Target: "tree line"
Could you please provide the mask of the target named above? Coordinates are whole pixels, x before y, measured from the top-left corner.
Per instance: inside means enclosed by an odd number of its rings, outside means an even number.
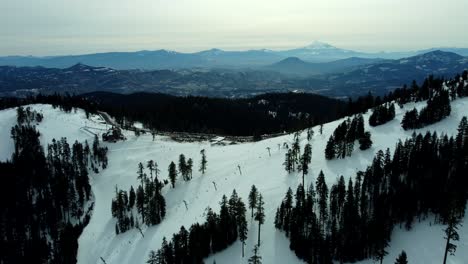
[[[461,75],[456,75],[453,79],[447,80],[429,75],[420,86],[414,80],[410,87],[405,85],[390,92],[383,97],[373,96],[370,92],[366,95],[351,99],[345,102],[311,94],[299,94],[289,93],[267,94],[245,99],[233,99],[197,97],[176,97],[163,94],[140,93],[127,95],[99,92],[83,95],[58,94],[33,96],[25,98],[0,98],[0,109],[36,103],[50,104],[68,112],[78,108],[84,109],[87,115],[101,111],[107,112],[116,118],[119,123],[124,126],[130,125],[137,121],[142,122],[145,126],[155,131],[170,131],[224,134],[238,136],[266,134],[297,131],[314,125],[321,124],[343,117],[366,112],[370,108],[389,102],[394,101],[401,105],[407,102],[427,100],[433,88],[445,82],[450,87],[450,95],[468,96],[468,89],[463,82],[467,80],[468,72],[464,71]]]
[[[46,154],[40,143],[40,133],[35,126],[27,123],[26,119],[30,119],[32,115],[26,114],[19,117],[20,123],[12,128],[11,133],[14,143],[14,152],[10,161],[0,162],[0,170],[2,174],[0,186],[0,201],[2,209],[0,213],[0,246],[3,252],[0,256],[0,263],[76,263],[76,255],[78,247],[77,240],[82,230],[89,220],[92,204],[89,204],[91,197],[91,188],[89,184],[88,171],[93,165],[95,168],[104,166],[102,159],[97,157],[97,152],[105,156],[106,150],[96,141],[96,152],[86,142],[83,144],[76,141],[71,146],[65,138],[54,140],[48,145]]]
[[[419,111],[415,107],[411,110],[406,112],[402,120],[401,125],[404,130],[415,129],[420,128],[440,121],[444,118],[450,115],[451,111],[449,92],[444,90],[434,91],[434,95],[428,100],[426,106]]]
[[[306,174],[308,174],[309,169],[309,165],[312,159],[312,147],[310,143],[307,143],[304,148],[303,154],[301,156],[300,149],[300,144],[299,140],[300,134],[298,131],[294,136],[294,142],[290,150],[289,148],[285,155],[285,160],[283,164],[285,166],[285,170],[289,173],[296,171],[296,169],[302,173],[302,182],[304,182],[304,178]],[[309,142],[311,139],[313,134],[313,130],[309,129],[307,132],[307,138]]]
[[[364,120],[362,114],[358,114],[353,117],[353,119],[348,118],[341,123],[334,131],[327,142],[325,150],[325,159],[330,160],[336,158],[345,158],[352,155],[354,148],[355,141],[359,139],[360,149],[363,150],[370,148],[372,144],[370,132],[366,132],[364,129]]]
[[[20,124],[27,123],[25,124],[30,124],[34,122],[40,123],[43,119],[43,114],[38,112],[29,107],[24,108],[20,106],[17,109],[17,123]]]
[[[381,105],[380,105],[373,108],[373,111],[369,118],[369,125],[374,127],[377,126],[384,124],[394,119],[395,115],[395,108],[394,103],[386,103]]]
[[[198,223],[192,224],[188,231],[183,225],[180,229],[178,233],[174,234],[170,242],[164,237],[160,249],[156,251],[150,251],[148,258],[147,263],[152,264],[187,263],[203,263],[203,259],[210,255],[221,251],[225,249],[236,241],[239,240],[242,245],[242,257],[244,257],[244,248],[248,233],[247,212],[247,207],[234,189],[229,199],[224,194],[221,200],[219,214],[215,213],[211,208],[207,208],[206,221],[202,224]],[[258,241],[254,248],[254,255],[248,259],[249,263],[261,264],[261,256],[257,255],[261,243],[260,230],[265,221],[264,204],[263,198],[255,186],[253,185],[249,194],[248,201],[248,207],[252,210],[251,217],[258,222]]]
[[[188,181],[192,180],[193,161],[190,157],[187,161],[184,154],[180,154],[178,165],[171,161],[168,167],[168,179],[160,180],[160,170],[157,162],[150,160],[144,165],[140,161],[137,171],[137,178],[140,182],[135,191],[132,185],[128,192],[117,188],[116,185],[115,196],[111,202],[111,206],[112,216],[117,219],[115,230],[116,234],[122,233],[133,228],[137,228],[141,230],[141,225],[144,224],[150,226],[159,224],[165,216],[166,212],[166,203],[161,191],[164,186],[170,183],[173,189],[175,185],[179,173],[184,181]],[[205,150],[200,150],[201,158],[199,171],[204,174],[207,169],[207,160]],[[145,170],[145,166],[149,171],[149,177]]]
[[[243,245],[247,238],[248,227],[246,217],[246,206],[234,189],[229,200],[224,194],[220,203],[220,210],[219,214],[215,213],[211,208],[207,208],[206,219],[205,223],[195,223],[187,230],[183,225],[180,229],[178,233],[174,234],[170,241],[164,238],[160,249],[156,251],[151,251],[147,263],[151,264],[174,263],[203,263],[203,258],[220,251],[232,244],[239,239]]]
[[[157,165],[158,164],[151,160],[146,164],[150,172],[149,178],[144,171],[144,167],[142,163],[139,163],[137,173],[137,178],[141,181],[136,190],[131,185],[129,192],[122,190],[116,189],[115,197],[112,201],[111,206],[112,216],[118,219],[115,228],[116,234],[122,233],[134,227],[140,228],[141,224],[145,224],[149,226],[159,224],[165,216],[166,212],[166,203],[164,198],[161,193],[161,190],[164,185],[158,178],[159,170]]]
[[[460,122],[456,137],[439,136],[435,133],[415,134],[404,142],[398,142],[392,156],[389,150],[378,151],[371,165],[364,171],[357,172],[354,180],[350,178],[347,184],[342,175],[336,184],[328,187],[324,179],[324,174],[320,172],[315,183],[305,188],[302,184],[296,189],[295,196],[290,188],[277,211],[275,219],[276,228],[283,230],[290,241],[290,248],[295,251],[296,255],[308,263],[354,262],[372,257],[381,263],[387,254],[386,249],[393,229],[397,224],[410,230],[414,221],[434,216],[433,222],[447,224],[446,236],[441,239],[446,239],[446,253],[454,252],[458,236],[456,229],[464,215],[468,196],[468,180],[466,173],[468,166],[468,123],[465,116]]]

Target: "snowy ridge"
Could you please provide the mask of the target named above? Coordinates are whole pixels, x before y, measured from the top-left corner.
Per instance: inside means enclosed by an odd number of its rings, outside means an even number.
[[[263,263],[302,263],[289,248],[289,241],[282,232],[276,230],[273,223],[276,210],[289,186],[294,190],[301,181],[299,173],[286,174],[282,164],[286,150],[277,146],[287,142],[290,146],[293,140],[293,135],[287,135],[258,142],[227,146],[211,146],[209,142],[193,143],[176,143],[165,137],[158,137],[153,142],[151,135],[134,136],[133,133],[126,132],[127,141],[106,145],[109,149],[109,167],[98,174],[91,174],[90,182],[95,199],[95,207],[90,222],[79,239],[78,263],[102,263],[101,257],[108,263],[145,263],[150,250],[157,250],[160,246],[163,237],[171,238],[173,233],[178,231],[181,225],[188,227],[195,222],[203,222],[205,210],[208,206],[219,212],[219,203],[223,194],[230,195],[234,188],[245,202],[251,185],[255,184],[264,197],[266,220],[262,228],[262,244],[260,251]],[[179,153],[193,159],[198,169],[201,149],[206,149],[208,164],[208,172],[203,176],[194,169],[193,179],[189,182],[177,181],[175,190],[167,186],[162,190],[167,203],[167,215],[160,225],[143,228],[144,238],[136,228],[116,236],[114,227],[116,220],[111,217],[111,203],[116,185],[121,189],[127,189],[138,184],[136,176],[137,164],[152,159],[158,163],[163,178],[167,177],[167,168],[170,162],[177,160]],[[372,134],[373,147],[366,151],[354,150],[352,157],[341,160],[326,161],[324,157],[324,149],[329,136],[343,119],[323,125],[323,135],[314,127],[315,134],[312,140],[312,161],[309,174],[305,178],[306,184],[314,181],[320,170],[323,170],[328,186],[334,183],[341,174],[347,179],[355,176],[356,171],[365,169],[369,164],[378,150],[389,148],[392,152],[397,141],[410,137],[413,131],[405,131],[399,126],[404,112],[415,107],[419,109],[425,106],[425,102],[406,104],[402,110],[397,107],[395,119],[379,127],[370,127],[367,122],[370,112],[364,115],[366,127]],[[403,248],[407,252],[410,263],[440,263],[443,257],[444,243],[442,225],[430,225],[430,218],[420,224],[416,223],[411,231],[395,229],[388,249],[389,255],[385,258],[384,263],[392,263]],[[44,113],[44,121],[37,127],[42,134],[41,141],[44,145],[54,138],[66,137],[71,142],[75,140],[83,141],[92,139],[90,131],[100,134],[105,127],[96,116],[87,121],[83,111],[67,114],[48,105],[33,105],[32,109]],[[449,117],[437,123],[416,131],[416,132],[435,131],[439,134],[455,135],[458,124],[463,115],[468,114],[468,98],[452,101],[452,112]],[[13,151],[13,143],[10,137],[10,130],[16,121],[16,111],[11,109],[0,111],[0,139],[3,144],[0,149],[0,160],[8,159]],[[241,259],[241,244],[237,241],[233,246],[206,259],[206,263],[247,263],[248,257]],[[468,256],[468,222],[466,216],[463,224],[459,231],[460,239],[456,256],[448,257],[448,263],[455,264],[466,263]],[[250,256],[257,237],[257,222],[249,220],[249,230],[245,255]],[[307,141],[305,133],[301,133],[301,150]],[[267,147],[271,147],[271,158],[268,154]],[[237,169],[239,164],[242,169],[242,176]],[[188,210],[183,204],[184,199],[188,204]],[[372,259],[360,263],[373,263]],[[212,182],[216,182],[217,190],[214,189]]]

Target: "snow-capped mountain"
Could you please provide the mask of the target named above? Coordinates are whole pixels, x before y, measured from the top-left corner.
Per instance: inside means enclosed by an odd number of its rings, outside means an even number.
[[[280,53],[286,56],[291,57],[297,57],[307,61],[316,62],[324,62],[342,59],[352,57],[356,57],[365,56],[366,54],[364,53],[343,49],[338,48],[326,43],[316,41],[311,44],[307,46],[300,48],[282,51]]]

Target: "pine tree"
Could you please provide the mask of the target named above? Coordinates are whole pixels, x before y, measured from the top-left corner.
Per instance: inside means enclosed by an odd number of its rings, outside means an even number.
[[[201,156],[202,154],[201,164],[200,162],[200,167],[199,171],[203,173],[201,174],[204,174],[206,170],[207,166],[207,161],[205,151],[205,149],[202,149],[200,152]]]
[[[261,225],[264,224],[265,218],[264,208],[264,204],[263,199],[261,194],[258,194],[258,199],[256,208],[255,219],[258,223],[259,228],[258,231],[258,246],[260,246],[260,237]]]
[[[149,160],[147,163],[147,168],[148,168],[150,172],[150,176],[152,177],[153,176],[154,166],[154,162],[153,160]]]
[[[418,112],[416,108],[412,109],[414,110],[408,111],[406,112],[402,120],[401,125],[404,130],[413,129],[414,129],[419,127],[418,122]]]
[[[155,175],[155,179],[157,180],[158,178],[158,174],[159,176],[160,171],[158,167],[158,163],[156,162],[154,162],[154,166],[153,171]]]
[[[379,247],[381,248],[376,249],[374,259],[375,259],[380,262],[380,264],[384,263],[383,262],[384,257],[387,255],[388,255],[388,253],[385,249],[385,245],[384,247]]]
[[[255,245],[253,250],[254,254],[254,255],[249,258],[248,263],[251,264],[260,264],[262,263],[261,260],[262,257],[258,255],[258,245]]]
[[[314,134],[314,130],[312,128],[308,128],[307,131],[307,139],[309,142],[312,138]]]
[[[141,214],[143,223],[145,222],[145,194],[142,185],[139,185],[136,192],[136,203],[138,212]]]
[[[177,176],[177,172],[175,163],[173,162],[171,162],[168,168],[169,178],[173,188],[175,188],[175,184]]]
[[[285,166],[285,170],[289,173],[291,173],[293,170],[292,153],[293,152],[289,149],[286,153],[285,156],[285,160],[283,164]]]
[[[133,186],[131,186],[129,194],[129,208],[132,208],[134,206],[135,202],[136,196]]]
[[[299,169],[302,171],[302,183],[304,187],[304,178],[305,176],[308,172],[309,167],[309,163],[311,162],[312,149],[310,144],[306,144],[306,145],[304,148],[304,152],[300,160],[301,161]]]
[[[190,157],[187,162],[187,172],[190,180],[191,179],[192,179],[193,162],[193,161]]]
[[[333,135],[332,135],[327,142],[325,150],[325,158],[328,160],[334,159],[336,154],[335,151],[335,141]]]
[[[153,250],[151,250],[149,254],[149,257],[147,261],[146,262],[146,263],[151,264],[158,264],[160,263],[158,258],[158,254]]]
[[[180,174],[181,174],[184,181],[188,181],[189,180],[187,172],[187,166],[184,154],[180,154],[179,157],[179,161],[178,166]]]
[[[254,215],[254,210],[257,206],[258,192],[256,187],[254,186],[256,185],[252,185],[251,190],[248,197],[249,205],[250,210],[251,208],[251,216],[253,219]]]
[[[395,264],[408,264],[407,255],[405,251],[403,250],[397,258],[395,262]]]
[[[247,238],[248,228],[248,224],[246,218],[246,209],[245,205],[240,198],[238,199],[236,206],[236,220],[238,228],[238,237],[242,244],[242,257],[244,257],[244,250],[245,242]]]
[[[295,136],[295,140],[293,144],[292,145],[292,156],[295,164],[298,160],[298,158],[300,154],[300,147],[299,136],[297,133]]]
[[[459,241],[458,227],[461,221],[457,218],[452,210],[449,217],[448,221],[448,225],[446,229],[444,230],[445,234],[446,243],[444,257],[443,264],[446,264],[447,256],[450,252],[450,255],[454,255],[457,248],[457,246],[451,241]]]
[[[369,131],[366,131],[363,136],[359,140],[360,148],[361,150],[365,150],[369,149],[372,145],[371,134]]]
[[[141,181],[141,185],[144,186],[144,183],[146,176],[144,172],[144,167],[142,163],[141,162],[138,164],[138,168],[137,173],[138,174],[137,179],[139,179]]]
[[[316,189],[318,197],[318,202],[320,217],[320,219],[322,223],[322,227],[324,227],[326,222],[328,218],[328,212],[327,208],[328,208],[327,204],[328,198],[328,189],[323,172],[324,171],[320,171],[318,178],[317,176],[316,185]]]

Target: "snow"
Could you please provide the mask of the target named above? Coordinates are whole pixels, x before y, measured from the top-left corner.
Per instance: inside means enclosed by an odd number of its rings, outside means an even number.
[[[40,142],[45,146],[53,140],[51,139],[59,139],[62,137],[66,137],[68,142],[72,143],[76,140],[83,142],[86,140],[91,143],[95,133],[99,134],[105,130],[106,126],[105,124],[99,122],[100,117],[94,116],[87,120],[84,110],[79,109],[69,115],[58,109],[54,109],[51,105],[35,104],[37,105],[29,105],[34,110],[44,114],[44,119],[37,125],[37,129],[41,132]],[[3,161],[10,159],[14,149],[13,141],[11,138],[11,128],[17,124],[16,115],[16,109],[8,109],[0,111],[0,143],[0,160]]]
[[[262,228],[262,244],[260,250],[263,263],[302,263],[289,248],[289,241],[282,232],[276,230],[273,223],[275,212],[289,186],[295,190],[302,178],[296,173],[288,175],[282,165],[286,150],[281,147],[285,141],[290,145],[294,141],[291,134],[257,142],[223,146],[211,146],[210,142],[181,143],[175,142],[166,137],[157,136],[154,142],[150,134],[137,137],[132,133],[125,131],[126,141],[106,144],[109,148],[109,167],[98,174],[91,174],[90,181],[95,199],[95,206],[90,222],[79,238],[78,263],[93,264],[102,263],[100,256],[109,264],[118,263],[145,263],[150,250],[158,250],[165,235],[169,240],[182,224],[187,227],[196,222],[203,222],[205,213],[208,206],[219,212],[219,202],[224,194],[229,196],[234,188],[246,203],[251,184],[255,184],[264,197],[266,220]],[[115,236],[115,221],[112,217],[110,208],[115,188],[128,189],[139,182],[136,177],[137,164],[152,159],[158,163],[163,178],[167,178],[167,167],[171,161],[177,161],[180,153],[194,160],[195,165],[193,179],[189,182],[177,181],[175,190],[167,186],[162,190],[167,203],[167,215],[160,225],[143,228],[144,237],[135,229]],[[312,162],[309,174],[305,178],[306,184],[313,182],[321,169],[325,172],[327,184],[332,185],[341,174],[346,178],[354,177],[356,172],[367,167],[378,150],[389,148],[393,150],[398,139],[410,138],[413,131],[404,131],[399,124],[405,111],[414,107],[421,109],[425,103],[409,103],[402,109],[396,108],[396,119],[376,128],[365,127],[372,132],[373,147],[365,151],[360,151],[356,146],[352,157],[341,160],[325,161],[324,156],[324,149],[329,136],[342,120],[338,120],[324,125],[321,136],[318,127],[314,127],[315,132],[312,141]],[[410,263],[440,263],[443,256],[443,225],[429,225],[432,218],[420,223],[416,223],[411,231],[395,229],[384,263],[394,263],[395,258],[403,249],[407,252]],[[96,116],[87,121],[83,111],[67,114],[46,105],[32,105],[34,110],[44,112],[44,120],[38,127],[42,135],[40,141],[44,144],[55,138],[65,136],[70,140],[91,140],[94,133],[98,133],[105,127]],[[258,228],[257,223],[247,218],[250,224],[247,243],[245,249],[246,257],[241,258],[241,243],[237,242],[225,250],[206,259],[206,263],[216,263],[231,264],[246,263],[256,241]],[[442,121],[417,131],[422,132],[429,130],[454,135],[461,117],[468,114],[468,98],[456,100],[452,104],[452,114]],[[0,160],[8,159],[13,151],[13,144],[9,135],[11,127],[16,123],[16,111],[11,109],[0,111],[0,143]],[[455,264],[465,263],[468,258],[468,222],[465,216],[464,224],[460,229],[460,238],[456,255],[448,257],[448,263]],[[197,171],[200,158],[200,149],[205,149],[208,161],[208,170],[204,176]],[[306,134],[302,132],[301,140],[302,149],[307,141]],[[363,262],[363,264],[374,263],[371,259]],[[242,168],[242,175],[239,174],[238,165]],[[272,150],[269,158],[267,147]],[[369,113],[364,115],[364,120],[368,119]],[[189,206],[187,210],[184,205],[185,200]],[[216,182],[217,190],[212,185]]]
[[[140,122],[135,122],[133,125],[133,127],[140,129],[143,129],[144,127],[142,123]]]
[[[318,41],[314,41],[313,43],[303,48],[306,49],[314,50],[331,49],[336,49],[336,48],[327,43],[322,42]]]

